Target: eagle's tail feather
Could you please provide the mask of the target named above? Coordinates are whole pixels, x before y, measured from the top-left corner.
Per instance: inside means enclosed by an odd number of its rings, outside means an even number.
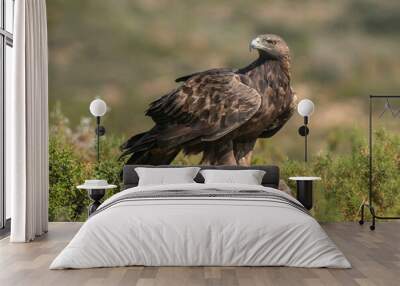
[[[126,162],[126,164],[131,165],[169,165],[174,159],[179,152],[181,150],[177,149],[175,150],[169,150],[165,152],[161,153],[155,154],[150,151],[142,151],[134,153]]]
[[[149,131],[138,134],[132,137],[120,146],[122,153],[118,159],[122,159],[127,156],[131,154],[130,158],[126,162],[126,164],[136,164],[157,165],[161,165],[170,164],[174,159],[179,152],[181,148],[177,146],[166,148],[161,148],[157,146],[157,142],[159,135],[157,130],[158,129],[154,128]]]
[[[144,133],[140,133],[133,136],[125,142],[119,147],[121,152],[122,151],[123,151],[130,148],[132,146],[145,135],[146,135],[147,132],[142,132]]]
[[[122,153],[120,156],[120,159],[130,154],[131,154],[148,150],[154,146],[155,144],[155,137],[148,133],[150,132],[146,132],[134,136],[120,146],[120,151],[121,149]]]

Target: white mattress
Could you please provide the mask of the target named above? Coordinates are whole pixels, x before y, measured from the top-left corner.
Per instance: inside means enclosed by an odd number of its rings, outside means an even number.
[[[114,204],[89,218],[72,240],[51,264],[49,269],[105,267],[136,265],[157,266],[279,266],[351,268],[350,263],[331,240],[313,217],[288,204],[254,198],[237,198],[233,197],[219,198],[190,197],[180,198],[173,197],[122,201]],[[116,201],[123,196],[135,192],[173,190],[203,190],[208,189],[221,190],[260,190],[298,202],[293,198],[278,190],[260,186],[221,184],[181,184],[175,185],[137,187],[126,190],[115,195],[103,203],[101,207]]]

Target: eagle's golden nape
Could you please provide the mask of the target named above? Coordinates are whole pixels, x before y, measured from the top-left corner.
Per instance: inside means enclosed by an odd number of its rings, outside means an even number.
[[[290,55],[288,46],[281,37],[270,34],[258,36],[250,42],[251,48],[258,50],[259,56],[254,62],[241,69],[213,69],[180,77],[175,81],[183,83],[179,87],[150,104],[146,114],[154,120],[155,126],[149,131],[133,136],[121,146],[122,153],[121,157],[130,155],[127,164],[145,164],[158,165],[171,163],[178,153],[183,150],[185,154],[203,154],[202,164],[219,165],[250,165],[252,152],[258,138],[269,138],[278,133],[292,115],[295,108],[295,97],[290,86]]]

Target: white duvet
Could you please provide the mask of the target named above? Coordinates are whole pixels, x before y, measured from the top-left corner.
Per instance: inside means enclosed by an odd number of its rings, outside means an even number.
[[[256,198],[239,198],[187,197],[185,198],[157,198],[119,202],[89,218],[72,240],[51,264],[49,269],[105,267],[136,265],[155,266],[279,266],[351,268],[350,264],[314,218],[290,205]],[[117,194],[107,200],[102,206],[114,201],[131,192],[178,190],[193,190],[204,191],[208,189],[221,190],[260,190],[273,194],[282,195],[295,202],[293,198],[278,190],[255,185],[209,184],[181,184],[179,185],[147,186],[131,188]]]

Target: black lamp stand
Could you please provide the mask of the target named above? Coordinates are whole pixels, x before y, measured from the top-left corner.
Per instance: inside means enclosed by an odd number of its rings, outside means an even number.
[[[305,141],[304,159],[306,163],[308,160],[308,145],[307,138],[309,134],[308,121],[308,117],[306,116],[304,116],[304,125],[299,128],[298,131],[299,134],[304,137]]]
[[[313,181],[311,180],[298,180],[296,181],[297,187],[297,200],[301,202],[307,210],[311,210],[313,206]]]
[[[89,216],[96,211],[96,209],[100,206],[101,202],[100,202],[104,195],[106,190],[104,189],[88,189],[88,194],[90,198],[91,198],[93,202],[92,203],[89,207],[88,210],[88,214]],[[100,126],[101,120],[100,116],[96,116],[96,127],[95,131],[96,137],[96,144],[97,158],[97,162],[100,163],[100,137],[104,135],[106,131],[104,126]]]
[[[97,152],[97,161],[99,164],[100,160],[100,137],[104,135],[105,135],[106,129],[105,131],[105,127],[100,125],[100,120],[101,122],[100,116],[97,116],[96,119],[96,126],[95,133],[97,137],[97,142],[96,146]]]
[[[88,189],[87,191],[89,196],[92,201],[92,202],[88,209],[88,216],[91,216],[92,212],[93,214],[101,204],[101,200],[104,196],[106,191],[105,189]]]

